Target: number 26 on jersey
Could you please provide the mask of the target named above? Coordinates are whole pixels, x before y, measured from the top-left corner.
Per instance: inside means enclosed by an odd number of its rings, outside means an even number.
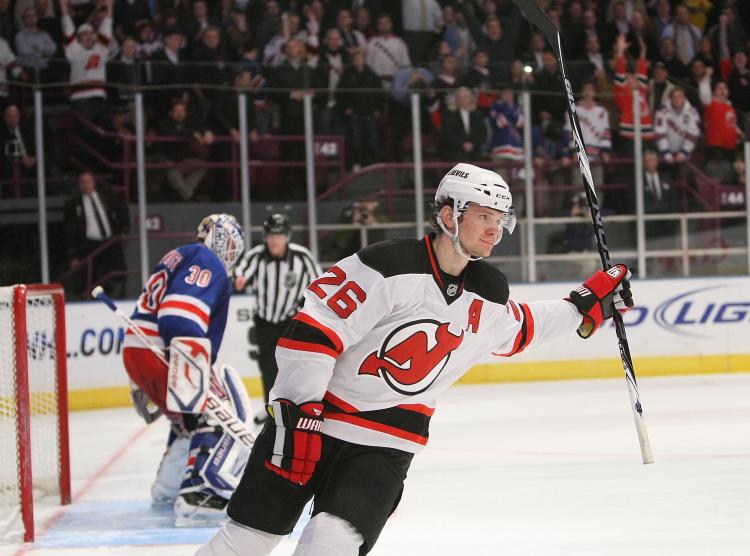
[[[332,266],[328,272],[311,283],[307,288],[321,299],[328,297],[327,303],[328,307],[342,319],[348,318],[366,299],[366,294],[362,288],[355,282],[351,280],[347,281],[347,277],[345,272],[337,266]]]

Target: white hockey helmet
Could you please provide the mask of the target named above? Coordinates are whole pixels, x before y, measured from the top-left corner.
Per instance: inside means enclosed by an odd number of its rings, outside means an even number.
[[[471,203],[497,210],[503,213],[500,232],[504,227],[511,234],[515,228],[516,220],[509,186],[501,176],[496,172],[466,163],[459,163],[446,173],[439,184],[435,196],[436,221],[444,232],[452,237],[456,251],[463,256],[471,260],[478,260],[464,253],[459,240],[459,226],[458,219]],[[453,224],[454,232],[449,231],[440,214],[440,208],[451,200],[453,205]],[[502,232],[498,237],[496,244],[501,240]]]
[[[204,218],[199,225],[197,231],[197,236],[223,263],[227,272],[231,270],[244,251],[244,232],[235,217],[228,214],[222,213],[220,214],[212,214]]]

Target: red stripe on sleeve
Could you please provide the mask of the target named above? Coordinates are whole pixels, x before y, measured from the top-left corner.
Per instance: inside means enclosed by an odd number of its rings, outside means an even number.
[[[316,328],[325,334],[328,339],[334,344],[337,353],[340,354],[343,350],[343,343],[335,331],[319,322],[311,316],[301,311],[292,319],[294,319]]]
[[[139,330],[144,334],[148,336],[160,336],[159,332],[151,329],[139,327]],[[131,329],[127,329],[126,335],[135,335],[135,334]]]
[[[510,306],[513,312],[515,319],[519,322],[521,321],[521,317],[518,308],[516,304],[513,300],[509,300],[508,303]]]
[[[492,355],[504,357],[508,357],[521,352],[530,344],[533,339],[535,330],[534,318],[527,304],[521,303],[519,305],[523,318],[520,328],[515,338],[514,344],[511,350],[505,353],[497,353],[493,352]]]
[[[286,338],[282,338],[277,342],[277,347],[285,348],[300,351],[319,353],[329,356],[335,359],[340,355],[335,351],[325,346],[319,344],[288,339]]]
[[[524,315],[524,324],[526,328],[526,337],[524,342],[522,346],[519,346],[517,353],[522,352],[532,341],[534,336],[535,326],[533,315],[530,310],[527,304],[520,304],[522,311]]]
[[[195,305],[191,304],[187,302],[174,300],[169,300],[162,303],[159,307],[159,309],[172,308],[184,310],[192,313],[199,317],[207,326],[209,323],[209,317],[205,312]]]

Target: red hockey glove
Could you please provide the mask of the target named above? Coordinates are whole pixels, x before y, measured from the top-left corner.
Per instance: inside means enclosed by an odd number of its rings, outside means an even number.
[[[576,331],[583,338],[589,338],[599,327],[603,321],[612,317],[614,306],[620,313],[624,313],[634,306],[629,281],[631,274],[627,267],[622,264],[617,264],[605,272],[601,270],[595,273],[565,299],[575,305],[583,317],[583,321]]]
[[[298,406],[287,399],[277,399],[272,401],[268,408],[276,426],[272,453],[270,459],[265,462],[266,468],[297,484],[304,485],[310,480],[321,455],[321,429],[323,421],[323,405],[319,402],[307,402]]]

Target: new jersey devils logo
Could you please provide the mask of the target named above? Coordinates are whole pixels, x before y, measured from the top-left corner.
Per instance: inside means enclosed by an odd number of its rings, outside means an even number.
[[[437,379],[449,360],[452,352],[459,347],[463,339],[463,330],[458,336],[448,330],[448,324],[429,319],[423,319],[404,324],[389,334],[377,352],[372,353],[361,363],[358,374],[363,375],[381,376],[390,387],[401,394],[415,395],[425,391]]]

